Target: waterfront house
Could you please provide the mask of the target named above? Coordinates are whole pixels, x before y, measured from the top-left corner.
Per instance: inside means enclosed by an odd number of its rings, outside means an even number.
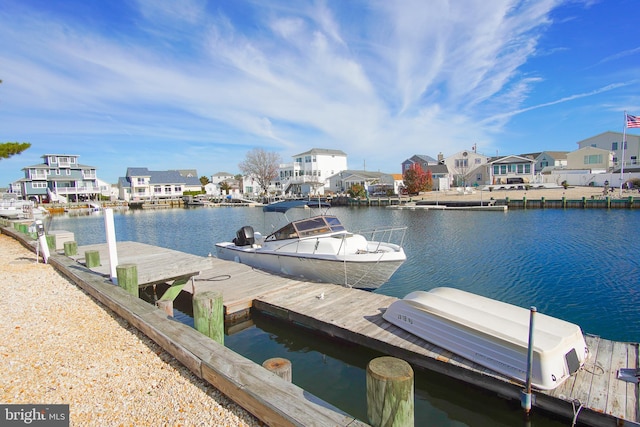
[[[446,164],[438,164],[434,165],[427,165],[423,172],[427,173],[431,173],[432,179],[432,190],[437,191],[447,191],[450,187],[450,173]]]
[[[447,169],[448,177],[450,186],[458,187],[477,186],[485,184],[489,178],[486,176],[486,167],[489,157],[481,154],[477,153],[475,147],[471,150],[463,150],[453,154],[445,158],[440,153],[438,156],[439,163],[444,164]],[[444,190],[441,184],[439,188]],[[434,186],[436,180],[434,178]]]
[[[325,189],[330,190],[326,186],[328,178],[339,172],[347,169],[347,154],[340,150],[314,148],[305,152],[294,155],[292,163],[284,164],[279,165],[279,178],[275,185],[282,194],[324,194]]]
[[[606,166],[621,170],[622,165],[627,170],[633,167],[638,167],[640,154],[640,135],[635,135],[626,133],[626,145],[623,144],[623,138],[625,134],[618,132],[613,132],[609,131],[577,142],[579,149],[589,147],[593,147],[613,152],[612,163]]]
[[[382,195],[382,193],[387,194],[387,191],[391,191],[395,194],[398,194],[399,189],[402,184],[402,176],[398,174],[388,174],[379,172],[356,170],[343,170],[327,178],[328,183],[326,187],[326,191],[336,194],[346,193],[353,185],[360,185],[370,194]]]
[[[535,182],[535,175],[534,168],[535,160],[517,155],[509,155],[490,158],[487,163],[487,169],[490,185],[511,184],[525,184]]]
[[[120,200],[135,201],[157,199],[174,199],[181,198],[185,191],[200,191],[202,187],[196,172],[183,176],[178,170],[158,171],[151,171],[146,168],[135,167],[127,168],[126,177],[120,177],[118,181],[119,196]]]
[[[439,161],[427,155],[414,155],[404,161],[403,161],[401,165],[401,169],[403,174],[408,170],[415,164],[419,164],[423,171],[426,171],[427,166],[434,165],[438,165]]]
[[[102,194],[109,195],[109,185],[98,180],[95,167],[78,163],[78,155],[60,154],[44,154],[42,163],[28,166],[23,169],[25,177],[11,184],[11,191],[20,195],[26,200],[32,200],[38,202],[72,201],[97,200]]]
[[[543,169],[547,167],[551,167],[560,168],[567,166],[567,151],[543,151],[534,158],[536,162],[534,169],[536,175],[542,173]]]
[[[615,163],[615,153],[611,150],[590,146],[586,146],[577,150],[567,154],[567,169],[574,170],[587,170],[591,173],[605,173],[613,170]]]
[[[226,172],[221,171],[211,175],[210,180],[211,183],[217,185],[223,182],[228,182],[232,180],[235,180],[235,176],[233,174]]]

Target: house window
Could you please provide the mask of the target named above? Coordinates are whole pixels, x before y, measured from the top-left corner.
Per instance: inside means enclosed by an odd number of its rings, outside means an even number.
[[[476,181],[481,181],[482,179],[482,175],[483,174],[479,173],[477,174],[476,175]]]
[[[55,172],[55,174],[59,176],[60,174],[60,169],[56,169]]]
[[[66,174],[67,176],[71,175],[71,171],[70,169],[66,169]]]
[[[637,163],[637,156],[632,156],[630,157],[631,163],[631,164],[636,165]]]
[[[37,188],[45,188],[47,187],[47,183],[45,182],[33,182],[32,184],[32,188],[36,189]]]
[[[525,172],[526,174],[530,174],[531,172],[531,164],[526,164],[525,167]]]
[[[161,194],[162,192],[162,187],[158,185],[157,185],[155,186],[154,187],[154,194]]]
[[[175,192],[178,193],[182,192],[182,187],[178,185],[179,186],[175,186],[174,189]]]
[[[474,163],[475,161],[476,166],[478,164],[481,164],[481,158],[475,158]]]
[[[615,151],[616,150],[618,149],[618,142],[612,142],[611,150]]]
[[[518,174],[522,174],[524,170],[524,165],[520,164],[518,164],[517,167],[517,172]]]
[[[137,180],[136,181],[138,185],[144,185],[144,178],[139,177],[135,179]]]
[[[588,155],[584,156],[584,164],[599,164],[603,163],[601,154],[597,154],[599,155]]]
[[[311,163],[311,156],[305,156],[305,163]]]
[[[171,189],[172,189],[171,185],[165,185],[164,190],[165,194],[171,194]]]

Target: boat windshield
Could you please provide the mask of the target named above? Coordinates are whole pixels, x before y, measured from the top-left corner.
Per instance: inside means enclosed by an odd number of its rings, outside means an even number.
[[[278,240],[305,237],[346,230],[345,229],[336,216],[317,216],[315,217],[295,221],[290,223],[278,230],[268,237],[269,240],[273,239]]]

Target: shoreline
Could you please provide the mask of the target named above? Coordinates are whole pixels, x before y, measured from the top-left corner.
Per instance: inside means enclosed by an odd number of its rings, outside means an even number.
[[[538,188],[526,190],[514,190],[516,189],[485,191],[479,189],[475,190],[470,194],[461,194],[456,191],[436,191],[420,193],[418,196],[403,196],[402,200],[422,201],[437,201],[441,202],[450,201],[471,201],[478,202],[482,201],[487,202],[492,198],[496,200],[503,200],[507,198],[514,200],[521,200],[525,198],[528,200],[562,200],[563,196],[568,200],[582,200],[583,197],[587,199],[600,199],[605,197],[603,187],[570,187],[566,189],[562,188]],[[631,196],[636,197],[640,197],[640,193],[636,190],[623,190],[621,195],[620,188],[614,188],[614,191],[606,193],[613,199],[626,199]]]
[[[198,378],[172,356],[126,321],[98,302],[47,264],[36,263],[36,255],[11,237],[0,233],[0,270],[4,279],[5,297],[0,302],[5,326],[0,333],[0,368],[3,372],[0,401],[6,404],[70,404],[70,425],[198,425],[263,426],[261,422],[205,381]]]

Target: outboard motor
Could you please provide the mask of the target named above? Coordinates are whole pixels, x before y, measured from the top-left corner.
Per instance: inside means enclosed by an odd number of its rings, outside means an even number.
[[[254,229],[250,226],[245,226],[240,229],[236,232],[236,237],[233,242],[237,246],[242,246],[253,245],[255,242],[254,233]]]

